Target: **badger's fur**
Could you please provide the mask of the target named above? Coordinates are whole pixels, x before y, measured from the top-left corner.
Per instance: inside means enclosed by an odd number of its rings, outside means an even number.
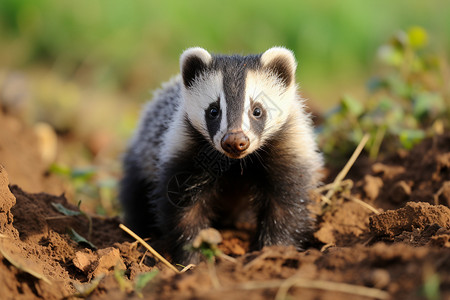
[[[315,187],[319,181],[318,171],[322,166],[322,158],[317,149],[310,118],[304,109],[304,103],[298,96],[295,80],[296,62],[292,52],[284,48],[274,47],[259,55],[241,56],[212,55],[202,48],[189,48],[180,57],[181,75],[166,83],[155,95],[142,114],[139,127],[124,158],[124,177],[121,183],[120,197],[124,208],[126,222],[142,236],[151,236],[164,243],[165,250],[169,252],[175,262],[184,264],[197,261],[199,257],[185,249],[201,229],[229,222],[244,207],[249,207],[256,215],[257,229],[255,240],[256,247],[271,245],[294,245],[299,249],[304,249],[312,239],[314,220],[307,207],[309,203],[308,190]]]

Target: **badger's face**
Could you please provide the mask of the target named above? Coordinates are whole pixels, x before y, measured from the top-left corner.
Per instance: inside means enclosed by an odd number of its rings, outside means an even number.
[[[260,148],[268,139],[276,134],[287,120],[290,112],[298,106],[293,104],[297,102],[295,78],[296,62],[292,52],[284,48],[270,48],[261,55],[243,56],[212,56],[205,50],[201,48],[191,48],[185,51],[180,58],[181,72],[183,83],[183,103],[187,118],[194,128],[198,131],[219,151],[232,158],[242,158]]]

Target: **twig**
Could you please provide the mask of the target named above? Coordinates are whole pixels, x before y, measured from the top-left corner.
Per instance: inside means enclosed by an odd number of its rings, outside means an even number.
[[[174,271],[174,272],[179,273],[179,270],[172,265],[146,242],[136,234],[123,224],[120,224],[119,227],[130,235],[143,245],[147,250],[151,253],[164,264]]]
[[[331,205],[332,203],[332,201],[325,196],[323,195],[321,195],[321,201],[325,202],[326,204]]]
[[[147,254],[148,250],[146,250],[141,259],[139,263],[139,266],[141,266]]]
[[[334,181],[333,183],[325,184],[327,185],[320,186],[315,189],[315,192],[320,193],[329,190],[333,187]],[[352,180],[348,179],[345,180],[342,180],[341,185],[342,186],[346,186],[347,184],[350,188],[353,184]]]
[[[219,257],[224,259],[228,261],[233,263],[237,263],[237,260],[233,257],[230,256],[223,253],[222,252],[219,256]]]
[[[179,272],[182,273],[183,273],[195,267],[196,265],[194,264],[190,264],[186,266]]]
[[[249,290],[260,289],[279,288],[275,299],[284,299],[289,288],[293,287],[297,287],[309,289],[315,289],[336,292],[340,292],[355,295],[378,299],[389,299],[389,293],[379,289],[345,283],[341,283],[323,280],[316,280],[301,278],[295,276],[285,280],[277,280],[253,282],[249,282],[230,287],[230,288],[234,289]]]
[[[208,260],[207,263],[208,270],[212,284],[215,289],[219,289],[221,286],[221,285],[217,276],[216,267],[215,269],[214,261],[212,260]]]
[[[62,215],[60,216],[54,216],[46,217],[45,220],[56,220],[61,219],[70,218],[73,216]]]
[[[350,158],[344,167],[337,176],[334,181],[332,187],[327,193],[325,196],[326,198],[331,199],[337,188],[342,181],[345,177],[352,166],[360,154],[368,140],[370,136],[369,134],[365,134],[359,144]]]
[[[328,291],[339,292],[361,296],[379,299],[386,299],[390,296],[388,293],[379,289],[365,287],[365,286],[354,285],[345,283],[340,283],[322,280],[314,280],[296,277],[291,277],[286,280],[281,284],[277,293],[274,300],[282,300],[286,298],[288,292],[291,287],[299,287],[303,288],[324,290]]]
[[[373,212],[376,214],[380,214],[380,212],[375,208],[369,204],[353,196],[343,196],[346,198],[357,203]]]

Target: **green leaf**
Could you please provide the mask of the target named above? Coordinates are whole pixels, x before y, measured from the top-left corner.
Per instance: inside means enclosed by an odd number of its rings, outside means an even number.
[[[137,276],[135,283],[135,291],[138,293],[140,293],[143,289],[159,272],[159,271],[155,269],[149,272],[142,273]]]
[[[414,97],[413,104],[413,113],[416,118],[421,119],[425,118],[433,112],[440,112],[445,110],[445,106],[443,98],[439,94],[428,92],[423,92],[418,94]]]
[[[54,163],[49,167],[49,172],[54,174],[61,175],[69,177],[71,176],[71,170],[69,167]]]
[[[399,66],[403,63],[404,59],[404,55],[401,49],[398,48],[392,45],[385,45],[381,47],[380,47],[378,51],[378,56],[381,61],[390,66],[395,66],[395,67]]]
[[[100,282],[106,275],[105,274],[101,274],[97,276],[89,283],[85,284],[74,283],[74,286],[77,291],[78,292],[74,295],[77,297],[88,297],[98,286]]]
[[[120,290],[123,292],[130,292],[132,291],[132,287],[130,282],[126,279],[125,274],[125,270],[120,268],[117,264],[114,269],[114,277],[119,285]]]
[[[60,203],[56,203],[52,202],[51,205],[61,213],[64,215],[69,216],[76,216],[81,215],[83,214],[79,211],[76,211],[68,209],[61,204]]]
[[[425,136],[425,131],[416,129],[418,130],[407,129],[409,130],[404,130],[399,134],[399,138],[401,143],[403,147],[407,149],[411,149],[414,145],[421,141]]]
[[[71,175],[72,178],[75,179],[83,181],[86,181],[90,179],[94,176],[96,171],[95,168],[91,167],[87,168],[77,168],[72,170]]]
[[[97,249],[97,247],[89,241],[82,236],[77,233],[73,228],[70,228],[68,233],[72,239],[73,240],[78,243],[78,244],[87,246],[92,249]]]
[[[350,96],[346,95],[341,100],[341,104],[343,107],[343,109],[352,115],[357,117],[361,115],[363,113],[364,109],[363,105],[357,100]]]
[[[423,292],[428,300],[436,300],[441,299],[440,290],[440,285],[441,281],[439,275],[435,273],[427,278],[423,286]]]
[[[366,85],[366,86],[369,91],[369,92],[373,93],[377,91],[386,87],[386,82],[383,78],[377,77],[373,77],[369,79]]]

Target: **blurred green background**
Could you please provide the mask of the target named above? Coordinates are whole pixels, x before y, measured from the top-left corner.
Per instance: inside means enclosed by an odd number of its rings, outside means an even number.
[[[259,53],[274,45],[283,45],[294,50],[299,62],[298,78],[307,95],[324,107],[328,107],[344,92],[355,89],[360,91],[361,85],[373,68],[374,59],[378,46],[397,30],[416,25],[421,26],[433,35],[433,42],[440,51],[449,53],[450,23],[449,19],[450,2],[443,0],[420,1],[408,0],[386,1],[331,0],[315,1],[208,1],[204,0],[184,1],[150,1],[144,0],[122,1],[103,0],[93,1],[84,0],[72,1],[48,0],[1,0],[0,5],[0,67],[12,69],[45,68],[62,76],[90,86],[120,91],[130,95],[129,101],[144,101],[148,96],[148,91],[157,87],[172,75],[178,72],[178,58],[183,49],[197,45],[219,53]]]
[[[135,127],[142,104],[151,98],[151,91],[177,73],[179,56],[187,47],[200,46],[214,53],[237,54],[260,53],[273,46],[282,45],[294,51],[299,63],[297,75],[303,95],[317,112],[325,112],[337,105],[337,109],[327,116],[319,135],[321,147],[327,155],[349,153],[365,132],[372,132],[374,137],[369,144],[371,156],[376,157],[385,138],[391,136],[400,137],[409,144],[427,135],[421,124],[430,124],[437,128],[444,128],[443,122],[435,123],[436,118],[449,118],[441,113],[450,100],[448,59],[450,55],[450,0],[422,0],[372,1],[350,0],[294,1],[217,1],[195,0],[191,1],[41,0],[0,0],[0,105],[30,123],[43,122],[52,126],[58,134],[58,155],[50,169],[70,179],[77,190],[84,191],[92,199],[101,198],[103,208],[115,196],[117,179],[120,175],[120,156]],[[439,59],[423,55],[425,46],[430,47]],[[374,81],[369,79],[386,71],[386,67],[394,68]]]

